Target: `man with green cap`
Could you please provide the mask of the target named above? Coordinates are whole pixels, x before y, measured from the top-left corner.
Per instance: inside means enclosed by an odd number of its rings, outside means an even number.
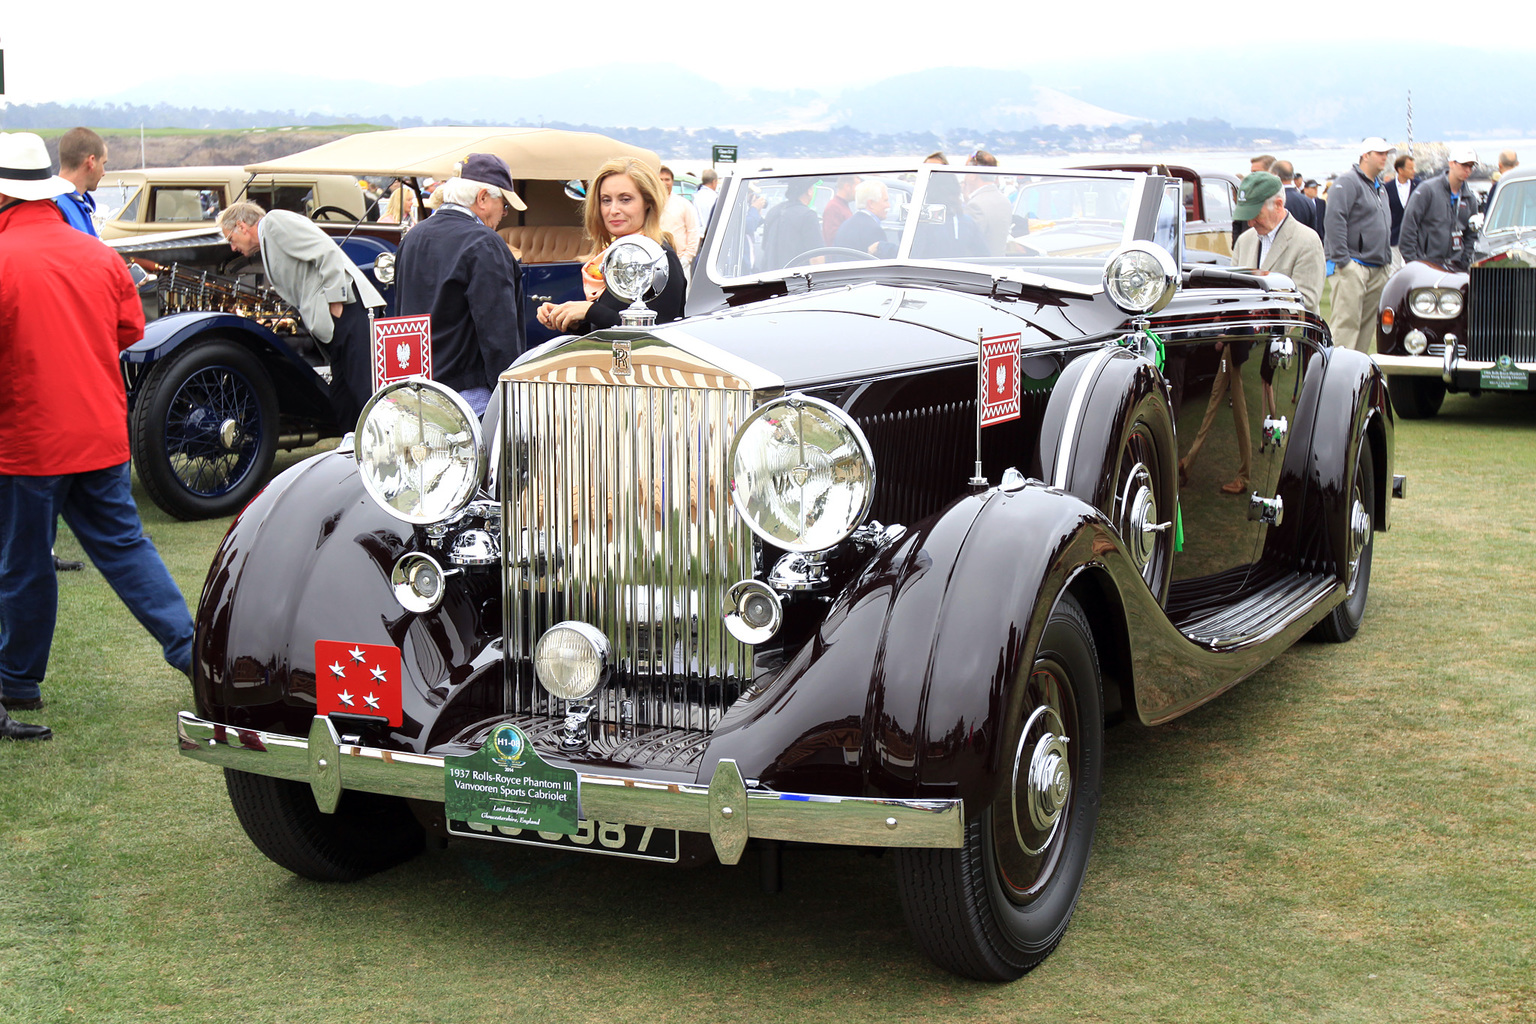
[[[1318,313],[1325,275],[1325,261],[1322,243],[1317,234],[1288,213],[1282,180],[1273,174],[1260,172],[1248,175],[1240,184],[1234,218],[1248,221],[1249,227],[1238,239],[1234,249],[1234,266],[1252,268],[1285,275],[1295,284],[1308,310]]]

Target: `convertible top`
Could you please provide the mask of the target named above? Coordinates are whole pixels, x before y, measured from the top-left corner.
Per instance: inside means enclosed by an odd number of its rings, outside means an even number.
[[[661,163],[655,152],[592,133],[539,128],[437,126],[359,133],[288,156],[246,166],[248,173],[298,172],[445,178],[451,177],[454,165],[473,152],[492,153],[507,161],[514,179],[570,180],[590,178],[601,164],[614,156],[632,156],[658,169]]]

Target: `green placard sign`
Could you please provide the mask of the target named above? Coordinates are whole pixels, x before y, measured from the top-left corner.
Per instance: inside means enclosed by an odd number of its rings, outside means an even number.
[[[730,163],[734,164],[737,160],[737,146],[733,145],[712,145],[712,163]]]
[[[527,829],[551,833],[576,834],[579,815],[579,777],[577,771],[549,766],[538,754],[524,732],[510,722],[495,726],[479,750],[467,756],[445,756],[445,816],[450,823],[461,822],[480,832],[500,827],[508,830]]]
[[[1513,390],[1529,390],[1529,377],[1525,371],[1516,367],[1512,357],[1506,354],[1499,356],[1493,368],[1483,370],[1480,375],[1480,387],[1484,389]]]

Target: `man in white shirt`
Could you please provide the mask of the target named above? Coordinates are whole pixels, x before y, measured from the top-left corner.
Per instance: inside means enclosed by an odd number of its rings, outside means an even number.
[[[701,232],[707,231],[715,202],[718,197],[718,176],[714,168],[707,168],[700,173],[700,186],[693,199]]]
[[[674,175],[670,168],[663,165],[658,173],[667,198],[660,220],[662,230],[671,234],[676,252],[685,270],[690,272],[701,239],[700,222],[693,204],[682,196],[673,193]]]

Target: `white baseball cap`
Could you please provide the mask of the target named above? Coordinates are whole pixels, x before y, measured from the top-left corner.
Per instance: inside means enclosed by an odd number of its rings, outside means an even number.
[[[1468,145],[1463,144],[1451,150],[1449,157],[1449,161],[1460,164],[1476,164],[1478,161],[1477,155],[1474,148]]]
[[[1390,152],[1395,149],[1384,138],[1378,137],[1368,137],[1362,141],[1361,148],[1361,153],[1384,152]]]

